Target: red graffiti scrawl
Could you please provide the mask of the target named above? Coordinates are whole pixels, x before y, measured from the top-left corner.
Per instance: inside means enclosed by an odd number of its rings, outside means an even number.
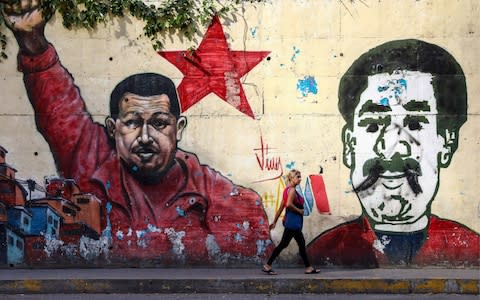
[[[215,15],[197,50],[177,51],[161,51],[158,53],[177,67],[184,75],[184,77],[177,89],[180,98],[182,113],[212,92],[241,112],[253,118],[255,118],[245,95],[240,79],[268,55],[270,51],[233,51],[229,49],[219,18]]]

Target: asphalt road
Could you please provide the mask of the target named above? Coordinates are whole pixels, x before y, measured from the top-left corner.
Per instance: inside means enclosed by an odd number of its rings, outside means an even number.
[[[152,300],[156,299],[169,300],[187,299],[190,300],[241,300],[245,299],[252,300],[287,300],[294,299],[311,300],[315,299],[330,300],[400,300],[459,300],[480,300],[480,295],[474,295],[438,294],[413,294],[409,295],[403,294],[394,295],[388,294],[283,294],[279,295],[261,294],[230,294],[227,293],[223,294],[41,294],[19,295],[1,295],[2,300],[98,300]]]

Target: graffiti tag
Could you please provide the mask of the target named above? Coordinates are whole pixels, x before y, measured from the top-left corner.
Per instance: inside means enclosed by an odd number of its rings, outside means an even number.
[[[266,178],[254,182],[259,182],[273,180],[280,178],[283,174],[283,169],[280,156],[272,156],[268,151],[275,148],[269,148],[268,144],[263,142],[263,138],[264,137],[260,136],[260,147],[253,149],[259,166],[262,171],[278,171],[277,174],[272,177]]]

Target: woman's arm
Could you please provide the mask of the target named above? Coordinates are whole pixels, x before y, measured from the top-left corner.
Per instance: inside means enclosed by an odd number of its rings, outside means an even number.
[[[276,213],[273,223],[269,226],[270,230],[274,229],[278,220],[278,219],[280,216],[284,208],[285,208],[284,201],[281,201],[280,207],[279,208]]]
[[[291,210],[301,215],[305,214],[304,213],[304,209],[301,209],[295,206],[293,202],[294,199],[296,194],[295,188],[291,188],[288,193],[286,208]]]

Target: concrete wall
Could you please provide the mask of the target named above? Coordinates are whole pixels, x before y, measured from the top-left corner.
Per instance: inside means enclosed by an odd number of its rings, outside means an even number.
[[[299,190],[304,193],[307,206],[303,229],[310,259],[316,264],[345,266],[422,265],[468,266],[479,264],[480,203],[477,199],[479,138],[477,133],[479,105],[476,99],[479,93],[480,3],[475,0],[416,0],[394,1],[287,0],[255,5],[246,4],[237,22],[221,19],[191,42],[176,36],[169,37],[161,55],[155,52],[147,39],[140,37],[143,25],[133,18],[115,19],[94,32],[65,30],[58,15],[46,27],[46,38],[53,44],[63,64],[73,76],[92,119],[103,125],[108,114],[110,93],[118,82],[135,73],[154,72],[172,78],[179,91],[182,113],[188,121],[177,147],[198,157],[207,170],[186,159],[190,177],[186,186],[180,184],[186,173],[171,174],[168,187],[136,182],[135,172],[125,173],[117,158],[107,161],[114,151],[102,130],[84,120],[86,116],[67,102],[60,102],[58,109],[53,108],[56,101],[68,101],[59,90],[69,78],[67,73],[33,74],[30,95],[37,108],[37,124],[15,57],[18,50],[13,35],[9,35],[8,60],[0,64],[1,115],[0,144],[8,151],[6,163],[17,170],[15,179],[34,179],[39,186],[24,205],[47,205],[56,208],[73,237],[44,235],[44,253],[25,261],[41,265],[112,264],[131,265],[261,263],[281,239],[284,227],[279,223],[269,237],[268,228],[281,201],[285,175],[292,169],[300,169],[303,178]],[[354,98],[362,104],[338,104],[339,90],[353,95],[354,87],[340,85],[342,77],[363,53],[395,39],[399,42],[377,48],[363,70],[345,77],[364,84]],[[80,222],[61,210],[60,202],[74,210],[79,206],[71,192],[89,194],[92,203],[100,203],[102,231],[92,229],[97,210]],[[293,241],[280,256],[278,263],[300,264],[296,246]],[[44,181],[44,176],[74,179],[74,183],[63,182],[60,189],[64,194],[40,191],[56,180]],[[160,209],[175,190],[196,194],[185,194],[183,202],[167,211]],[[338,108],[352,112],[352,123],[348,127]],[[444,110],[438,109],[440,92],[449,94]],[[374,181],[367,173],[373,166],[382,166]],[[431,70],[417,68],[421,59],[430,60]],[[111,163],[103,175],[93,175],[104,162]],[[36,126],[49,132],[51,148]],[[153,204],[137,199],[143,191]],[[452,57],[457,61],[444,66],[438,65]],[[192,48],[198,49],[195,54],[179,52]],[[406,177],[406,168],[419,176]],[[436,45],[429,48],[417,40]],[[126,213],[121,204],[133,211]],[[408,63],[408,55],[417,63]],[[414,100],[414,109],[406,104]],[[465,92],[468,104],[462,103]],[[200,178],[191,177],[199,171]]]

